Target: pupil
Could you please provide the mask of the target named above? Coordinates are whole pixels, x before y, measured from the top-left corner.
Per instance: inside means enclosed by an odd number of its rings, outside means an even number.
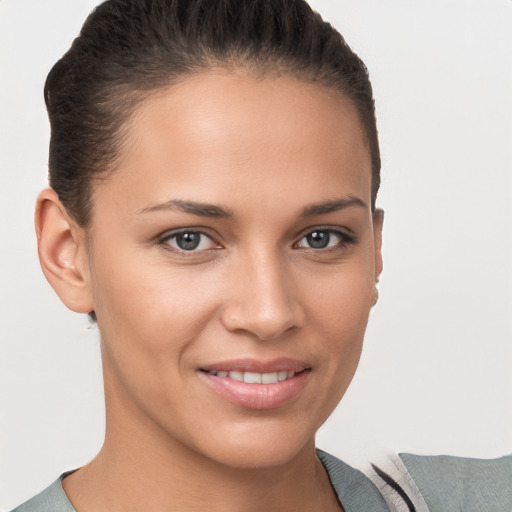
[[[307,240],[310,247],[315,248],[325,248],[329,244],[330,238],[329,233],[324,231],[316,231],[307,235]]]
[[[193,250],[197,248],[200,242],[200,234],[191,232],[189,233],[183,233],[176,236],[176,242],[180,249],[188,251]]]

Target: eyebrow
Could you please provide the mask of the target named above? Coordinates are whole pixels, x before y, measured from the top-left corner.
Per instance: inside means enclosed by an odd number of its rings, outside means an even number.
[[[204,217],[225,218],[234,218],[234,212],[226,208],[215,205],[193,201],[173,199],[169,201],[149,206],[140,210],[139,213],[145,213],[159,211],[178,211]]]
[[[159,211],[178,211],[204,217],[231,219],[235,217],[234,212],[230,209],[211,204],[185,200],[174,199],[146,207],[140,210],[139,213],[145,213]],[[366,203],[357,197],[351,195],[344,198],[335,199],[309,205],[304,208],[300,213],[300,217],[308,217],[327,214],[348,208],[353,207],[367,208]]]
[[[326,214],[352,207],[358,207],[366,209],[367,207],[366,203],[357,197],[351,195],[344,198],[335,199],[306,206],[302,211],[300,215],[302,217],[308,217]]]

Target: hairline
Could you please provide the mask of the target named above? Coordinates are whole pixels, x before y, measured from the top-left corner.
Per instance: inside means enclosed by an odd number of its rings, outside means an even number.
[[[167,79],[158,84],[142,88],[131,82],[123,82],[113,87],[110,92],[111,98],[117,97],[116,104],[112,111],[123,109],[118,103],[128,103],[128,111],[117,117],[123,120],[116,129],[112,137],[115,147],[111,161],[106,163],[102,172],[90,172],[88,196],[87,217],[85,223],[80,225],[87,231],[90,227],[92,221],[94,206],[93,196],[95,187],[108,180],[122,165],[122,156],[125,152],[124,148],[128,147],[131,128],[136,122],[137,116],[148,102],[178,87],[189,79],[217,73],[222,74],[237,74],[242,77],[246,76],[257,81],[287,77],[293,78],[301,83],[315,85],[331,92],[349,102],[356,113],[365,146],[368,152],[371,163],[371,172],[372,194],[371,209],[375,210],[373,194],[374,166],[370,136],[367,132],[360,110],[352,98],[335,83],[328,83],[319,76],[314,77],[308,76],[307,70],[296,70],[292,66],[284,64],[274,66],[271,62],[259,62],[255,59],[244,62],[232,62],[229,58],[224,61],[216,59],[214,62],[183,71],[173,77],[170,73]]]

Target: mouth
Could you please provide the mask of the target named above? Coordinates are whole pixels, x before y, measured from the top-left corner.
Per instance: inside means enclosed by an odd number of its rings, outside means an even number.
[[[274,384],[278,382],[282,382],[293,378],[296,374],[307,369],[303,369],[297,372],[293,370],[287,371],[286,370],[264,373],[248,371],[240,371],[234,370],[230,371],[216,370],[205,371],[207,370],[200,370],[217,377],[232,379],[239,382],[244,382],[250,384]]]
[[[229,402],[245,409],[273,409],[289,403],[299,396],[306,385],[312,368],[305,364],[289,360],[265,364],[250,360],[223,363],[199,369],[199,374],[202,379],[214,393]]]

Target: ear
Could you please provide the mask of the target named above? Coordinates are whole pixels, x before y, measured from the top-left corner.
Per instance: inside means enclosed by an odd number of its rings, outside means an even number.
[[[375,282],[378,282],[383,269],[382,246],[382,234],[384,218],[384,211],[381,209],[376,209],[373,215],[373,227],[374,239],[375,261]]]
[[[64,304],[73,311],[81,313],[88,313],[94,309],[92,298],[90,291],[89,266],[87,250],[85,243],[85,232],[70,217],[53,189],[47,188],[40,193],[37,200],[35,216],[35,225],[37,237],[39,260],[45,276]]]

